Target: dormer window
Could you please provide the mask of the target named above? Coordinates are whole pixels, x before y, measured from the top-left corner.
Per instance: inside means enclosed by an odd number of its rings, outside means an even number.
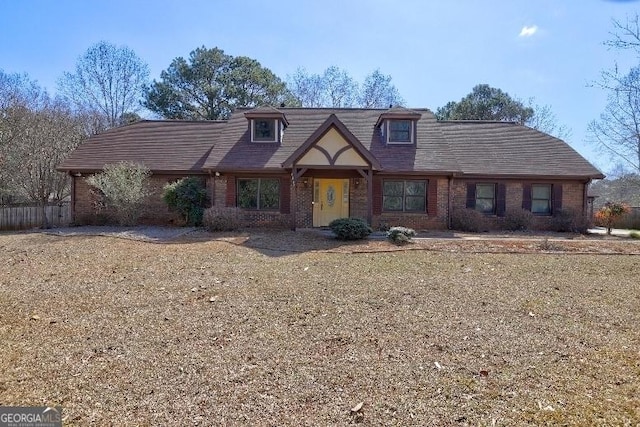
[[[379,127],[381,131],[383,142],[389,145],[411,145],[416,144],[416,137],[418,122],[421,117],[421,113],[401,107],[396,107],[388,110],[380,115],[376,123],[376,127]]]
[[[388,139],[387,143],[406,143],[410,144],[414,142],[412,137],[413,131],[413,121],[409,120],[389,120],[388,123],[389,128]]]
[[[277,142],[277,135],[276,131],[278,127],[276,119],[252,119],[252,142]]]
[[[249,124],[250,141],[258,143],[278,143],[282,142],[285,128],[289,125],[284,113],[272,107],[266,106],[262,106],[248,111],[244,114]]]

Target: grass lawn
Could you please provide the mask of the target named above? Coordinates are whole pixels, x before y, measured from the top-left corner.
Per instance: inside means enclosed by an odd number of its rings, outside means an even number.
[[[0,405],[62,405],[65,426],[86,425],[371,425],[638,425],[640,414],[640,255],[545,253],[533,249],[524,253],[477,253],[460,243],[433,242],[433,246],[401,251],[387,242],[377,242],[372,253],[368,244],[345,245],[305,233],[268,233],[250,238],[206,236],[159,244],[104,237],[3,233],[0,242]]]

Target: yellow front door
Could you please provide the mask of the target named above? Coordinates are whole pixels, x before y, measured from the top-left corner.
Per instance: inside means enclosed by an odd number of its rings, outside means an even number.
[[[349,179],[314,179],[313,227],[317,227],[328,226],[330,222],[335,219],[349,217]]]

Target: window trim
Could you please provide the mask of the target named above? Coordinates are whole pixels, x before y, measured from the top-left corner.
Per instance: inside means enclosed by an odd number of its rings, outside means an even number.
[[[385,120],[386,139],[386,143],[392,145],[411,145],[415,143],[415,129],[416,121],[409,119],[390,119]],[[394,122],[409,122],[409,141],[397,141],[391,139],[391,124]]]
[[[532,183],[530,186],[530,212],[537,216],[551,216],[553,213],[553,185],[544,183]],[[534,212],[534,200],[547,200],[549,208],[547,212]],[[534,187],[548,187],[548,198],[546,199],[534,198]]]
[[[279,211],[282,203],[281,187],[281,183],[279,178],[262,177],[238,177],[236,180],[236,207],[244,210],[251,211],[261,211],[272,212]],[[276,207],[266,208],[261,208],[260,203],[261,198],[260,196],[261,184],[262,180],[272,180],[277,182],[277,192],[278,204]],[[241,181],[254,181],[258,181],[256,197],[256,208],[244,207],[239,206],[240,189],[240,185]]]
[[[251,143],[272,143],[279,142],[280,122],[278,119],[270,118],[252,118],[250,121],[250,125]],[[273,139],[268,139],[256,138],[255,131],[255,127],[257,123],[262,121],[272,121],[274,125],[274,134]]]
[[[428,211],[428,203],[429,179],[396,179],[390,178],[388,179],[383,179],[381,192],[382,200],[382,212],[395,213],[411,213],[426,214]],[[406,191],[406,182],[418,182],[424,184],[424,207],[420,210],[406,210],[406,200],[407,196]],[[402,209],[385,209],[385,197],[401,197],[399,196],[385,196],[385,182],[401,182],[403,186],[402,203]],[[419,196],[409,196],[412,197],[421,197]]]
[[[497,184],[489,182],[481,182],[475,184],[475,207],[474,209],[483,214],[488,215],[497,215]],[[493,186],[493,197],[491,198],[492,202],[492,210],[487,212],[478,209],[478,199],[484,200],[488,200],[490,199],[485,197],[479,198],[478,195],[478,186]]]

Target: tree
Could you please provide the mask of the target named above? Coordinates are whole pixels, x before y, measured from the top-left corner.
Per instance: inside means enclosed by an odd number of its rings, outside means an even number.
[[[203,46],[191,52],[188,61],[181,57],[174,59],[167,70],[162,71],[160,81],[155,81],[149,86],[145,87],[144,107],[168,119],[213,120],[228,118],[233,110],[238,107],[252,107],[265,104],[278,105],[283,102],[291,102],[292,98],[285,85],[275,74],[255,60],[247,57],[234,57],[217,48],[208,49]]]
[[[205,184],[201,179],[194,177],[186,177],[176,181],[165,185],[163,189],[163,199],[170,209],[178,212],[187,225],[202,225],[203,214],[207,204],[207,193]]]
[[[404,105],[404,101],[396,88],[391,82],[392,79],[390,75],[384,75],[377,69],[366,77],[361,87],[359,101],[360,106],[364,108],[386,108],[390,106]]]
[[[564,125],[559,123],[557,118],[549,105],[542,105],[536,104],[534,98],[530,98],[526,106],[534,110],[534,114],[527,120],[526,125],[532,128],[556,137],[563,140],[566,140],[571,137],[571,130]]]
[[[464,97],[458,102],[449,102],[443,107],[436,109],[436,117],[440,120],[480,120],[513,121],[522,124],[524,124],[534,116],[534,112],[533,108],[525,106],[521,101],[513,98],[507,93],[486,84],[480,84],[475,86],[469,94]]]
[[[383,75],[378,69],[367,76],[360,86],[346,71],[332,65],[321,74],[310,74],[303,68],[298,68],[294,74],[288,78],[288,87],[301,106],[308,107],[320,107],[343,108],[347,107],[380,108],[386,108],[390,105],[402,105],[404,102],[398,91],[391,82],[391,76]]]
[[[97,121],[93,134],[108,128],[120,126],[122,116],[139,111],[143,88],[149,77],[148,66],[129,48],[125,46],[118,47],[102,40],[88,49],[78,60],[74,73],[65,72],[63,76],[58,83],[60,93],[70,101],[81,112],[92,114],[101,120]]]
[[[608,78],[609,91],[607,104],[599,119],[591,122],[588,129],[591,140],[601,149],[609,154],[612,158],[622,162],[635,173],[640,173],[640,67],[634,67],[627,75],[620,77],[610,74]]]
[[[0,91],[11,96],[3,99],[3,104],[0,108],[1,125],[3,144],[0,144],[0,189],[14,198],[36,203],[42,208],[43,228],[50,227],[45,209],[50,200],[59,201],[69,194],[69,177],[55,169],[80,142],[84,137],[81,121],[63,101],[53,99],[25,75],[7,75],[0,73]]]
[[[101,173],[96,174],[87,178],[88,184],[96,188],[101,199],[98,209],[104,209],[113,214],[120,225],[134,225],[141,215],[145,199],[151,194],[149,187],[150,170],[141,164],[129,162],[122,162],[106,165]]]

